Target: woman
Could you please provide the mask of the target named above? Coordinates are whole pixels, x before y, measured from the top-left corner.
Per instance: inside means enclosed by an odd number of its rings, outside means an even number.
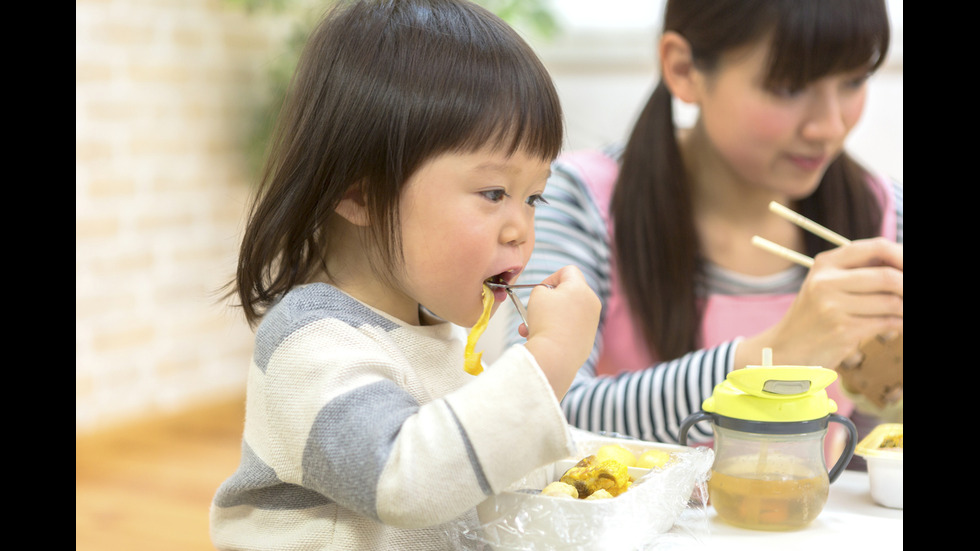
[[[843,149],[844,141],[863,113],[868,77],[883,63],[889,44],[889,25],[884,0],[670,0],[666,6],[663,32],[658,45],[662,76],[624,146],[566,154],[554,164],[546,200],[536,213],[536,249],[521,281],[538,282],[560,265],[578,264],[603,302],[599,339],[562,404],[570,423],[588,430],[616,432],[656,441],[677,441],[680,421],[696,410],[731,370],[760,363],[763,347],[773,348],[775,363],[834,367],[861,362],[860,342],[879,336],[885,340],[903,332],[902,185],[860,167]],[[855,241],[838,249],[767,211],[773,199]],[[817,258],[809,271],[751,245],[754,234]],[[698,119],[691,129],[674,128],[672,99],[698,105]],[[845,416],[854,404],[840,394],[836,382],[830,391]],[[710,438],[710,428],[703,423],[688,435],[693,442]]]

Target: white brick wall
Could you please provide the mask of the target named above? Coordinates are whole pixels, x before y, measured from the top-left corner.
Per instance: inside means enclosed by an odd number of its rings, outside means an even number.
[[[76,433],[98,428],[133,417],[181,408],[192,403],[242,391],[252,336],[240,315],[225,308],[217,299],[216,290],[231,277],[250,178],[241,147],[266,89],[265,66],[283,31],[283,24],[268,17],[250,17],[218,0],[80,0],[76,2]]]

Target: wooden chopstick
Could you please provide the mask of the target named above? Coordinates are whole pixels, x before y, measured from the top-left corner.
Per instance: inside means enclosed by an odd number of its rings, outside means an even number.
[[[808,231],[836,245],[841,246],[849,244],[850,240],[815,222],[797,213],[775,201],[771,201],[769,204],[770,211]]]
[[[752,239],[752,244],[769,252],[807,268],[813,267],[814,260],[810,257],[780,245],[756,235]]]
[[[769,204],[769,210],[784,219],[838,246],[850,244],[850,240],[772,200]],[[758,236],[753,236],[752,243],[756,246],[792,262],[808,268],[812,267],[814,262],[812,258]]]

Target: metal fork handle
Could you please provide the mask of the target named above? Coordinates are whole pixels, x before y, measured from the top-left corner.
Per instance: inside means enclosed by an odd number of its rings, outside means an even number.
[[[527,320],[527,313],[525,308],[523,304],[517,296],[515,291],[511,288],[507,288],[507,293],[510,297],[516,308],[519,315],[525,326],[529,330],[529,326]]]
[[[554,286],[550,284],[539,283],[533,284],[512,284],[514,285],[507,284],[486,282],[486,286],[487,285],[493,288],[502,288],[506,290],[512,289],[531,288],[539,286],[543,286],[550,289],[554,289]]]

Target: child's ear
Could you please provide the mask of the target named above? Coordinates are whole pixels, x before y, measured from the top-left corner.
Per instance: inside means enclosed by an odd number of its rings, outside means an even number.
[[[660,41],[658,51],[661,64],[662,77],[666,86],[673,96],[687,103],[694,104],[698,101],[697,84],[701,73],[694,67],[692,51],[690,44],[684,37],[673,31],[666,31]]]
[[[347,191],[336,207],[335,212],[352,224],[359,226],[369,226],[369,217],[363,192],[361,186],[357,185],[352,185]]]

